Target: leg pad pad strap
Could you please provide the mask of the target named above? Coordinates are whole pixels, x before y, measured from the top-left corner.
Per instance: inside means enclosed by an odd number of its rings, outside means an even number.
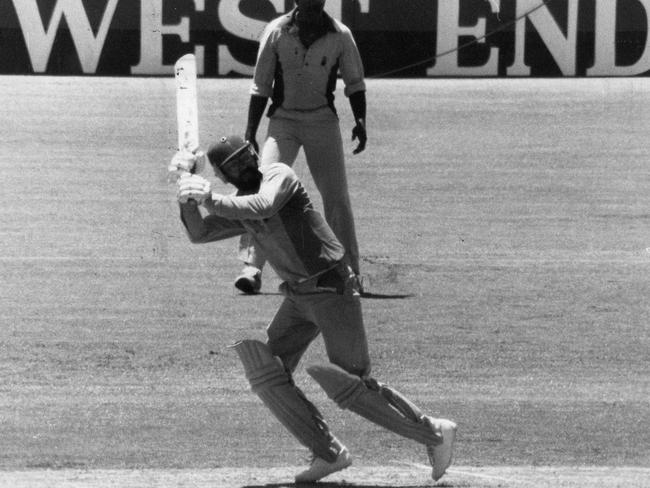
[[[338,456],[338,449],[321,414],[316,408],[293,383],[291,376],[285,369],[280,359],[274,356],[267,345],[259,341],[253,340],[245,340],[237,343],[233,346],[244,366],[246,376],[253,390],[274,415],[294,436],[298,441],[317,455],[329,462],[333,462]]]
[[[425,445],[436,444],[440,442],[438,435],[424,419],[419,409],[401,394],[395,390],[370,379],[365,380],[338,367],[331,365],[315,366],[307,368],[307,372],[320,384],[330,398],[342,408],[347,409],[375,423],[400,435],[409,438]]]

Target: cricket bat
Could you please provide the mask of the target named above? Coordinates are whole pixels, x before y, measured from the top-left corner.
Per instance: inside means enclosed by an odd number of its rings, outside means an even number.
[[[174,67],[175,71],[177,114],[178,146],[178,150],[186,149],[192,152],[196,151],[199,147],[198,109],[197,102],[197,77],[196,60],[194,54],[186,54],[177,60]]]

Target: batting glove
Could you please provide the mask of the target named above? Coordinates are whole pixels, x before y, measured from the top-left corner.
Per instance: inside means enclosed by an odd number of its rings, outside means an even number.
[[[178,186],[177,198],[179,203],[186,203],[191,199],[200,204],[211,197],[211,185],[209,181],[200,175],[192,174],[186,172],[180,176],[177,182]]]
[[[205,154],[201,151],[192,152],[186,149],[182,149],[174,155],[168,167],[168,173],[171,181],[177,180],[181,175],[189,173],[200,173],[203,169],[205,165]]]

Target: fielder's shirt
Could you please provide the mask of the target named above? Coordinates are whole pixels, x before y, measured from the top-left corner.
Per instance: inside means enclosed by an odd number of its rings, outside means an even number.
[[[236,236],[248,232],[279,276],[290,284],[298,284],[323,273],[337,265],[344,255],[344,249],[320,214],[314,209],[306,191],[291,168],[283,163],[273,163],[260,168],[263,176],[259,190],[256,194],[226,196],[213,193],[212,200],[204,204],[207,215],[203,215],[194,201],[181,205],[181,219],[187,230],[190,240],[195,243],[205,243]]]
[[[272,104],[269,110],[269,115],[273,114],[277,108],[300,111],[314,111],[328,106],[334,111],[334,93],[339,70],[344,83],[346,96],[365,89],[363,64],[352,34],[347,26],[325,14],[327,32],[306,49],[299,38],[294,9],[291,13],[280,17],[270,22],[262,35],[250,94],[272,98]]]

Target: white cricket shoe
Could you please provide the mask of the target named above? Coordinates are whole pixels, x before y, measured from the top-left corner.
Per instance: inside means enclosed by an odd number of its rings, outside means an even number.
[[[235,280],[234,286],[245,294],[257,294],[261,288],[261,270],[251,266],[246,266],[240,275]]]
[[[319,457],[314,456],[308,469],[295,476],[296,483],[314,482],[333,473],[340,471],[348,467],[352,464],[352,459],[347,447],[341,446],[338,456],[334,462],[330,463]]]
[[[431,426],[435,431],[441,434],[443,440],[441,444],[427,446],[427,452],[432,469],[432,477],[434,481],[439,480],[445,473],[447,468],[451,465],[453,456],[453,447],[455,440],[457,428],[457,424],[450,420],[444,419],[438,419],[426,416],[424,418]]]

